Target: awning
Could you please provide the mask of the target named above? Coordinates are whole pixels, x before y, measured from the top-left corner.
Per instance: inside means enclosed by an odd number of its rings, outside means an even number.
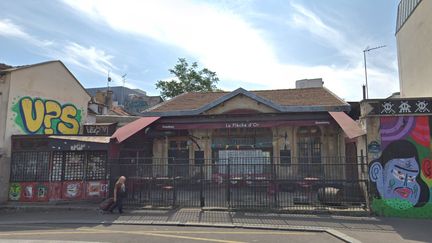
[[[116,139],[118,143],[120,143],[138,132],[150,125],[154,122],[160,118],[161,117],[143,117],[141,118],[136,120],[116,130],[116,132],[112,135],[111,139]]]
[[[342,129],[348,138],[352,139],[363,135],[367,133],[350,117],[345,113],[343,112],[329,112],[329,113],[339,125]]]
[[[51,135],[47,138],[54,139],[65,140],[69,140],[83,142],[99,143],[103,143],[108,144],[110,141],[110,137],[104,136],[67,136],[55,135]]]

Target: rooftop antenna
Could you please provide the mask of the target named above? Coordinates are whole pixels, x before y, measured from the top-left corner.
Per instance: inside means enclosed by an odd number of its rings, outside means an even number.
[[[124,106],[125,96],[124,98],[125,86],[126,78],[127,74],[126,73],[120,77],[122,77],[123,84],[122,93],[122,104],[120,104]]]
[[[109,85],[112,80],[110,76],[110,70],[108,70],[107,81],[107,88],[108,92],[110,89],[110,85]]]

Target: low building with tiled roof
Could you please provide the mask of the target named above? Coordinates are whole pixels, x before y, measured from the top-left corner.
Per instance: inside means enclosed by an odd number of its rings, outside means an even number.
[[[303,88],[272,90],[256,90],[250,91],[240,88],[230,92],[194,92],[182,94],[149,109],[142,113],[143,117],[117,130],[111,139],[120,144],[119,158],[134,157],[151,157],[153,165],[162,167],[156,172],[160,176],[191,176],[191,169],[169,170],[171,166],[217,165],[221,166],[232,163],[239,165],[245,163],[252,167],[261,163],[283,166],[280,176],[311,177],[315,178],[346,179],[347,173],[357,173],[356,160],[356,137],[365,134],[346,113],[350,110],[350,105],[322,85],[322,79],[299,81]],[[353,158],[355,163],[351,169],[341,166],[331,172],[325,169],[327,165],[340,162],[347,157]],[[249,167],[245,166],[235,173],[246,173]],[[165,165],[169,169],[161,169]]]

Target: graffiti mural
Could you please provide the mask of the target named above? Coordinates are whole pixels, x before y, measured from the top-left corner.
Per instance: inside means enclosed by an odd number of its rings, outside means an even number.
[[[108,194],[108,182],[104,180],[100,181],[91,181],[87,182],[77,181],[53,182],[27,182],[11,183],[9,189],[9,200],[13,201],[28,202],[48,201],[71,200],[81,200],[105,198]]]
[[[431,141],[432,133],[431,129],[432,125],[432,118],[425,116],[393,116],[393,117],[380,117],[381,155],[377,158],[372,160],[369,166],[369,176],[375,193],[373,193],[372,205],[372,210],[378,214],[388,216],[398,216],[432,218],[432,203],[431,199],[432,177],[432,145]]]
[[[107,191],[108,185],[105,183],[107,182],[97,181],[93,181],[91,182],[87,182],[87,198],[97,197],[96,198],[100,197],[104,197],[107,195]]]
[[[82,119],[82,111],[78,109],[72,104],[64,104],[62,105],[56,101],[38,98],[24,97],[21,98],[14,104],[12,110],[16,113],[15,122],[20,129],[27,134],[78,134],[80,127],[80,123]]]
[[[83,184],[82,182],[64,182],[63,187],[63,195],[64,199],[81,199],[82,196]]]
[[[48,186],[45,184],[37,184],[36,189],[36,200],[39,201],[48,201]]]
[[[18,201],[20,200],[21,192],[21,187],[19,183],[11,183],[9,190],[9,199],[12,201]]]

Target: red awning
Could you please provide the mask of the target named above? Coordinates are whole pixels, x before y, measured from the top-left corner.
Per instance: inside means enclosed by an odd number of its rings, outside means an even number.
[[[352,139],[363,135],[367,133],[350,117],[345,113],[343,112],[329,112],[329,113],[339,125],[342,129],[348,138]]]
[[[142,117],[120,128],[112,135],[111,139],[116,139],[118,143],[120,143],[138,132],[150,125],[154,122],[160,118],[161,117]]]

